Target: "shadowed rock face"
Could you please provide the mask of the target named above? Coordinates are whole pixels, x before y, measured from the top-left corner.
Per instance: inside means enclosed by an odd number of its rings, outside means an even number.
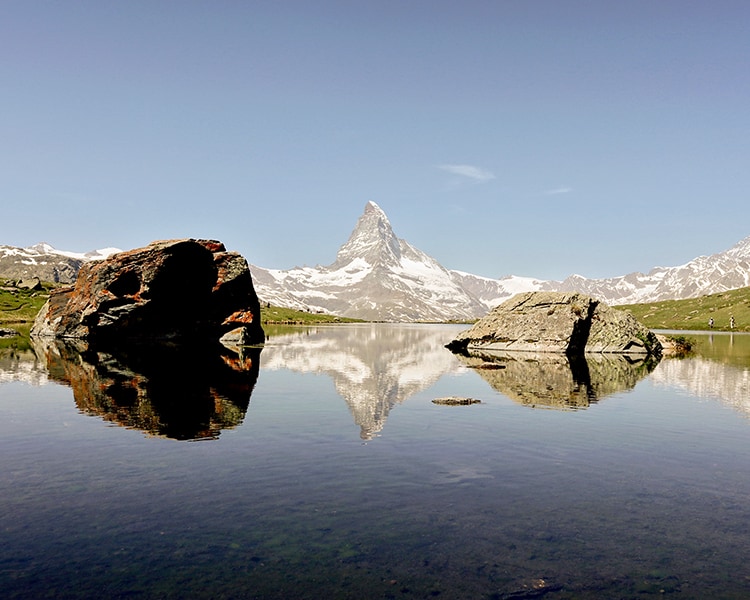
[[[517,295],[494,309],[470,329],[459,334],[448,346],[452,350],[458,352],[469,350],[490,350],[563,353],[569,355],[578,355],[586,353],[612,353],[661,356],[661,345],[654,334],[635,320],[630,313],[614,309],[584,294],[555,292],[530,292]]]
[[[265,339],[260,323],[260,309],[247,263],[239,253],[228,252],[220,241],[184,239],[154,242],[146,247],[115,254],[105,260],[83,264],[74,286],[54,291],[37,317],[30,335],[36,337],[76,338],[103,343],[126,340],[157,340],[214,341],[233,331],[235,340],[241,343],[260,343]]]

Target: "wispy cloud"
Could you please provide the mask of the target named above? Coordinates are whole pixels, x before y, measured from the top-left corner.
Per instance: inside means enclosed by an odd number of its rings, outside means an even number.
[[[556,188],[548,190],[543,193],[546,195],[552,195],[565,194],[569,193],[573,191],[573,189],[567,186],[561,186]]]
[[[452,174],[468,178],[477,182],[484,182],[495,179],[495,175],[488,170],[476,166],[461,164],[446,164],[442,165],[438,165],[438,168]]]

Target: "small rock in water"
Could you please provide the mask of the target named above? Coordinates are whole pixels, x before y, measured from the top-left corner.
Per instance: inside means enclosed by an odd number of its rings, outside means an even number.
[[[449,396],[451,397],[443,397],[432,400],[433,403],[441,405],[450,405],[454,406],[461,405],[469,405],[474,404],[481,403],[481,401],[477,399],[465,397]]]

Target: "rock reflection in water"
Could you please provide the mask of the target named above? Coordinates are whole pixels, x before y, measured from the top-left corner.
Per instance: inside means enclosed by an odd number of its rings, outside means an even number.
[[[588,354],[584,356],[567,356],[563,354],[542,354],[521,352],[483,351],[458,356],[465,365],[476,370],[493,388],[518,403],[534,407],[570,410],[585,408],[609,395],[633,388],[637,382],[653,370],[655,363],[650,360],[643,360],[616,354]],[[487,365],[503,367],[491,369]]]
[[[206,348],[165,345],[136,346],[109,352],[91,350],[83,343],[48,340],[35,342],[36,355],[45,360],[50,379],[71,386],[75,402],[81,412],[127,427],[141,430],[149,434],[181,440],[215,439],[223,429],[233,428],[242,422],[248,408],[251,394],[258,377],[260,348],[243,349],[236,353],[222,346]]]

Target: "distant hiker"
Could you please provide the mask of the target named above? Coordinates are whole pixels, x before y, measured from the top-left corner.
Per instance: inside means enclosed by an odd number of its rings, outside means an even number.
[[[735,320],[733,315],[731,316],[730,317],[730,329],[734,329],[735,325]]]
[[[712,328],[713,328],[714,324],[714,320],[715,319],[711,318],[709,320],[709,327]]]

